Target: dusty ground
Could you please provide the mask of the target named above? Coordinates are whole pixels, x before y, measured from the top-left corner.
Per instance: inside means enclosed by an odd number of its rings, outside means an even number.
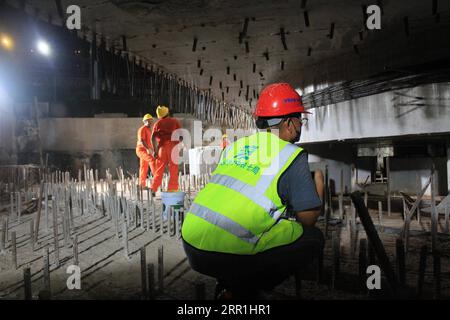
[[[0,299],[24,299],[23,267],[31,267],[33,298],[37,299],[39,292],[44,289],[43,276],[43,248],[48,245],[50,252],[50,270],[52,299],[142,299],[141,291],[140,248],[146,247],[147,263],[153,263],[155,267],[155,281],[157,280],[158,248],[163,245],[164,255],[165,291],[157,295],[156,299],[195,299],[195,284],[199,281],[205,283],[207,299],[212,299],[216,280],[197,273],[190,269],[179,239],[160,234],[159,230],[155,231],[132,227],[129,232],[129,243],[130,259],[125,258],[122,239],[116,239],[114,222],[108,215],[104,216],[98,213],[81,215],[75,211],[74,223],[79,242],[79,263],[82,274],[82,290],[67,290],[66,282],[69,276],[66,272],[66,268],[73,263],[73,251],[71,246],[64,247],[60,224],[60,265],[56,267],[53,242],[53,232],[51,228],[46,233],[42,219],[39,239],[34,251],[30,247],[29,220],[36,217],[36,213],[23,216],[20,223],[15,222],[10,225],[9,231],[17,231],[17,241],[18,269],[14,270],[12,262],[11,241],[7,242],[6,250],[0,254]],[[356,245],[354,256],[350,251],[350,234],[345,222],[336,226],[330,226],[325,251],[323,283],[317,283],[314,278],[306,276],[302,284],[301,299],[369,299],[368,293],[358,290],[358,249]],[[430,218],[423,217],[420,225],[417,221],[412,221],[411,249],[407,256],[407,283],[412,289],[416,289],[419,263],[419,251],[421,246],[426,243],[430,249]],[[384,231],[379,234],[393,263],[395,259],[395,241],[402,223],[401,214],[393,213],[390,218],[384,215],[383,220]],[[332,265],[331,231],[341,227],[341,274],[335,289],[330,289],[330,277]],[[440,233],[440,244],[442,248],[442,298],[450,298],[450,236]],[[272,292],[266,294],[266,299],[296,299],[294,277],[286,281]],[[433,298],[433,262],[430,254],[427,263],[424,298]],[[357,245],[360,238],[365,238],[365,233],[359,224]],[[378,224],[378,212],[372,212],[373,221]],[[161,212],[161,202],[156,200],[156,212]],[[438,231],[443,230],[443,221]],[[324,225],[322,221],[319,225],[324,230]]]

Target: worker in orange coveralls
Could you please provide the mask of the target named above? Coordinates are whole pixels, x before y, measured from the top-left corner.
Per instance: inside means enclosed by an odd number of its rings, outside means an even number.
[[[155,160],[153,154],[153,150],[151,136],[152,132],[151,127],[153,123],[153,118],[150,114],[146,114],[143,119],[144,124],[138,131],[137,138],[137,142],[136,153],[140,160],[139,183],[144,189],[147,189],[146,181],[148,173],[149,166],[152,173],[154,174],[155,170],[154,168]]]
[[[225,134],[222,136],[221,149],[223,150],[227,148],[230,144],[230,141],[228,140],[228,136],[229,135]]]
[[[178,192],[179,187],[178,178],[179,171],[178,166],[178,152],[173,152],[174,148],[176,148],[182,138],[178,141],[172,141],[172,135],[177,129],[181,129],[182,127],[180,123],[177,119],[171,117],[168,108],[164,106],[158,106],[157,111],[157,115],[159,119],[154,125],[152,135],[152,140],[154,148],[155,167],[154,176],[151,188],[154,195],[157,192],[162,183],[164,173],[166,166],[168,166],[170,176],[168,188],[168,192]]]

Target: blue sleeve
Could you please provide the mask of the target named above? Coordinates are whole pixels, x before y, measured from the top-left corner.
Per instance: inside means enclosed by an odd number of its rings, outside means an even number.
[[[287,212],[294,212],[305,211],[319,208],[322,204],[322,203],[317,193],[313,179],[310,170],[308,162],[308,155],[306,151],[302,151],[297,157],[287,170],[281,176],[278,183],[278,193],[284,204],[287,204]]]

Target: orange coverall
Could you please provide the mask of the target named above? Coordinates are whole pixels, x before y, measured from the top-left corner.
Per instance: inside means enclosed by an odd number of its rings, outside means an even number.
[[[179,187],[178,179],[179,169],[178,170],[179,159],[178,152],[173,152],[174,148],[176,148],[180,141],[171,141],[172,133],[176,130],[181,128],[180,122],[174,118],[164,118],[157,121],[154,126],[152,136],[154,136],[158,145],[158,157],[155,161],[155,169],[153,182],[151,188],[153,192],[157,192],[162,183],[164,173],[166,166],[169,166],[169,173],[170,175],[168,189],[169,192],[178,191]]]
[[[221,144],[221,149],[223,150],[227,148],[230,144],[229,140],[225,138],[223,138]]]
[[[139,179],[141,187],[146,187],[146,180],[149,166],[152,173],[155,174],[154,164],[155,166],[155,160],[152,154],[149,154],[144,146],[141,141],[144,141],[146,145],[152,152],[153,148],[152,149],[151,134],[151,129],[144,125],[138,131],[137,138],[137,142],[136,153],[140,160],[140,164]]]

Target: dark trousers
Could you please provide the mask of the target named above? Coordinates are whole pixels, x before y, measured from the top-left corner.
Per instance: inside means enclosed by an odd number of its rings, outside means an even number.
[[[196,248],[183,241],[184,248],[190,264],[193,269],[198,272],[218,279],[218,281],[231,289],[256,289],[269,290],[278,285],[290,276],[296,272],[307,267],[312,261],[322,253],[324,245],[324,237],[321,231],[314,227],[304,227],[304,234],[297,240],[291,244],[278,247],[253,255],[239,255],[204,251]]]

